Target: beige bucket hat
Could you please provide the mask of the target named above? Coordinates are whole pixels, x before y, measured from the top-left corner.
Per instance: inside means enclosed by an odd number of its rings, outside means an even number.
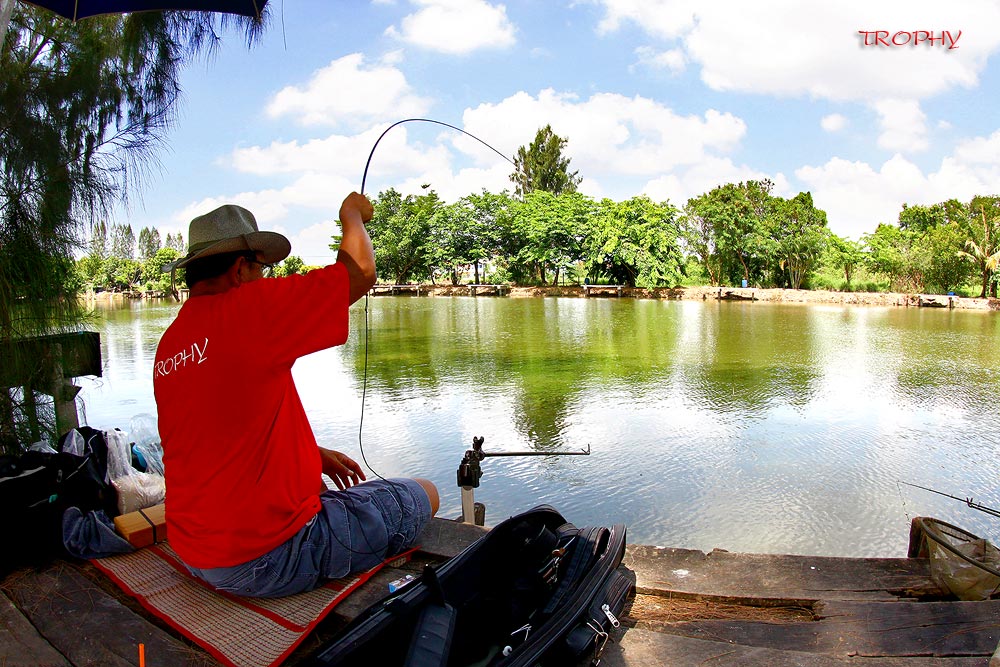
[[[191,221],[189,228],[187,255],[162,267],[162,272],[169,272],[183,267],[195,260],[218,254],[240,251],[254,251],[262,254],[264,262],[270,264],[280,262],[289,255],[291,248],[289,240],[279,232],[259,231],[254,216],[249,210],[234,204],[226,204]]]

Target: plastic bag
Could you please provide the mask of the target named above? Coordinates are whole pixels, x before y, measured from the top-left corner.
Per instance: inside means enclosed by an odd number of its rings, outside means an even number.
[[[129,430],[130,439],[133,443],[132,450],[138,460],[140,469],[160,476],[164,476],[163,457],[162,447],[159,436],[156,418],[148,413],[134,416],[130,423]]]
[[[32,444],[27,451],[32,451],[52,454],[57,453],[57,450],[52,447],[50,443],[46,440],[42,440]]]
[[[165,502],[165,482],[163,476],[139,471],[131,465],[131,444],[127,435],[118,429],[107,432],[108,451],[108,470],[111,482],[118,493],[118,509],[120,513],[127,513],[150,507]]]

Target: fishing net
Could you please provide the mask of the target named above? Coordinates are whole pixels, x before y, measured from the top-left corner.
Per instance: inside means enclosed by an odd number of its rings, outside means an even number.
[[[974,601],[1000,596],[1000,550],[987,540],[955,526],[933,518],[917,517],[912,520],[909,553],[909,557],[925,557],[929,559],[931,576],[935,584],[951,593],[961,600]]]

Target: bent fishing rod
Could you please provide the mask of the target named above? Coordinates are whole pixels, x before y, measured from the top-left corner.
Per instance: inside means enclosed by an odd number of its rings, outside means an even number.
[[[383,138],[396,127],[404,124],[417,122],[437,125],[456,131],[473,139],[489,149],[512,165],[517,166],[513,160],[479,137],[454,125],[434,119],[419,117],[401,119],[391,124],[378,136],[371,149],[362,174],[360,194],[364,195],[369,171],[375,152]],[[377,477],[384,479],[371,465],[367,460],[364,451],[362,436],[364,421],[369,355],[369,314],[368,303],[369,293],[366,292],[364,310],[364,365],[362,385],[361,408],[358,430],[358,444],[362,460],[365,464]]]
[[[969,507],[993,516],[1000,518],[1000,510],[988,507],[974,501],[972,497],[963,498],[930,488],[907,482],[898,479],[897,482],[912,487],[927,491],[956,500],[963,502]]]

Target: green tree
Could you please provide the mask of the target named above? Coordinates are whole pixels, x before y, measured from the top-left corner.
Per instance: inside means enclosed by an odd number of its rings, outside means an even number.
[[[980,298],[985,298],[988,293],[995,297],[998,289],[993,279],[1000,263],[1000,196],[980,196],[972,199],[960,219],[966,235],[965,248],[959,254],[974,266],[981,279],[981,288]]]
[[[965,235],[959,225],[952,222],[945,221],[935,227],[929,228],[923,236],[921,243],[926,247],[931,259],[926,274],[927,286],[940,293],[956,291],[972,279],[975,273],[975,266],[963,256],[963,245],[966,240]]]
[[[393,188],[381,193],[373,202],[374,216],[368,227],[375,251],[376,269],[383,280],[389,279],[395,284],[402,284],[414,279],[419,280],[430,276],[430,257],[428,251],[428,242],[430,234],[430,221],[441,203],[437,194],[432,190],[428,193],[420,196],[409,195],[404,197]],[[335,237],[331,249],[339,248],[339,237]]]
[[[575,192],[581,180],[577,171],[569,172],[570,158],[563,156],[568,140],[555,134],[549,124],[537,131],[534,141],[527,147],[520,147],[515,156],[515,170],[510,177],[515,186],[516,195],[523,196],[537,190],[558,194]]]
[[[516,261],[529,267],[529,274],[535,276],[540,284],[546,284],[547,274],[551,272],[553,285],[558,284],[561,272],[582,259],[582,242],[587,226],[595,207],[593,200],[578,193],[572,192],[556,195],[544,190],[533,190],[516,207],[514,224],[516,233],[524,240]]]
[[[720,281],[725,278],[734,281],[741,279],[751,283],[761,278],[770,253],[774,253],[767,230],[767,221],[772,212],[774,200],[770,195],[774,184],[768,180],[718,186],[689,204],[690,214],[701,219],[700,227],[712,233],[712,242],[719,257]],[[693,235],[687,234],[686,238],[691,241]]]
[[[216,15],[181,12],[142,12],[69,22],[25,3],[14,3],[6,37],[0,45],[0,346],[13,351],[4,364],[13,375],[29,377],[39,365],[32,355],[18,355],[14,341],[79,327],[85,315],[74,294],[79,285],[72,257],[87,224],[104,218],[116,202],[124,201],[133,193],[145,166],[174,118],[180,91],[178,70],[198,52],[215,45],[222,22]],[[30,408],[36,398],[30,388],[25,394],[0,390],[0,448],[16,451],[20,443],[38,439],[40,416]]]
[[[276,277],[284,277],[299,274],[303,274],[308,270],[300,256],[290,255],[278,265],[274,267],[273,275]]]
[[[942,293],[956,290],[970,279],[973,269],[963,256],[963,249],[966,237],[957,219],[964,219],[967,208],[955,199],[949,201],[928,206],[903,204],[899,217],[899,228],[918,234],[915,244],[920,247],[929,258],[925,273],[925,289]]]
[[[111,255],[116,257],[128,259],[135,259],[135,253],[136,239],[131,225],[115,225],[112,227],[111,242]]]
[[[456,286],[459,282],[462,266],[475,264],[475,283],[479,283],[478,274],[479,262],[487,256],[483,243],[485,236],[482,229],[478,225],[471,206],[466,202],[461,200],[453,204],[439,206],[430,220],[430,241],[427,247],[428,258],[432,267],[449,275],[451,284]]]
[[[180,253],[172,248],[160,248],[150,257],[141,262],[139,280],[145,290],[166,294],[171,290],[171,283],[170,274],[162,271],[164,265],[180,257]],[[183,269],[179,269],[177,278],[183,286]]]
[[[852,290],[851,281],[856,271],[863,263],[865,254],[861,244],[850,239],[843,238],[831,233],[825,251],[825,259],[826,263],[844,274],[847,291]]]
[[[899,227],[910,245],[906,256],[910,262],[919,262],[918,266],[912,267],[912,273],[918,273],[922,276],[921,290],[931,292],[936,291],[942,293],[956,290],[970,279],[974,269],[973,264],[969,262],[965,249],[968,238],[968,207],[955,200],[930,205],[915,205],[903,204],[898,221]]]
[[[782,271],[786,272],[788,284],[792,289],[799,289],[819,258],[827,242],[829,233],[825,212],[814,207],[811,193],[801,193],[789,200],[774,197],[768,207],[770,211],[765,223],[767,241],[773,249],[773,253]]]
[[[605,198],[598,204],[596,214],[591,220],[584,244],[583,257],[588,275],[605,275],[615,283],[648,288],[680,283],[684,259],[680,250],[676,208],[667,203],[656,203],[643,195],[620,203]]]
[[[713,202],[707,193],[696,197],[689,199],[679,220],[680,237],[687,251],[698,259],[712,286],[721,285],[723,271],[722,258],[717,248],[714,209]]]
[[[182,254],[186,253],[186,247],[182,233],[179,232],[175,234],[168,233],[165,239],[164,247],[173,249]]]
[[[139,234],[137,241],[137,250],[138,258],[141,262],[147,260],[154,256],[161,247],[161,241],[159,231],[155,228],[143,227]]]
[[[867,248],[866,265],[869,270],[882,275],[888,280],[893,291],[919,293],[924,292],[926,274],[930,265],[930,256],[929,249],[919,242],[920,237],[919,233],[883,223],[878,225],[874,233],[864,235],[862,239]]]

